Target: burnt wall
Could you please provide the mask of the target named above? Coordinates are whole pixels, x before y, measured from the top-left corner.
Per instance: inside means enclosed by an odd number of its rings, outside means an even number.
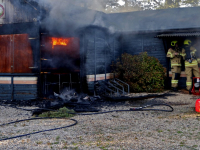
[[[80,44],[81,44],[80,48],[81,66],[81,70],[80,75],[81,73],[82,86],[91,91],[93,90],[94,84],[93,84],[95,80],[104,80],[108,78],[105,74],[107,73],[111,73],[112,72],[112,68],[111,67],[112,61],[115,61],[117,57],[118,58],[120,54],[119,47],[119,43],[116,39],[116,35],[111,35],[106,29],[102,28],[93,27],[89,27],[85,29],[81,36]],[[101,75],[104,74],[101,79],[97,77]]]
[[[41,59],[42,57],[41,66],[41,72],[58,73],[64,73],[79,72],[80,68],[80,54],[79,38],[73,37],[68,38],[64,37],[56,37],[46,36],[42,36],[41,39]]]
[[[31,22],[36,21],[40,18],[37,17],[40,15],[40,9],[37,2],[36,2],[32,0],[28,1],[20,0],[0,0],[1,3],[2,1],[4,12],[4,16],[0,18],[0,24],[11,24],[16,23]]]

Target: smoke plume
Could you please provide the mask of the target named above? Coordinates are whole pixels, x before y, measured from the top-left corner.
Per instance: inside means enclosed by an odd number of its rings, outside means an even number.
[[[74,35],[74,31],[75,31],[90,25],[94,25],[104,27],[103,16],[102,18],[103,13],[102,13],[89,9],[86,8],[86,3],[80,1],[52,0],[39,0],[39,5],[43,6],[46,10],[46,15],[45,19],[41,21],[41,25],[48,29],[48,31],[54,32],[51,34],[56,34],[68,36],[66,35]],[[94,1],[92,5],[95,7],[96,6],[100,7],[102,6],[100,2],[98,4],[98,1]]]

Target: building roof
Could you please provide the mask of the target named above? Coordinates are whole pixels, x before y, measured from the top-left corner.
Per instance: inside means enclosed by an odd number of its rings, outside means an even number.
[[[121,13],[105,14],[105,13],[87,9],[83,8],[65,9],[63,13],[63,11],[54,11],[57,13],[52,13],[48,16],[42,21],[42,26],[47,28],[49,30],[53,30],[60,33],[65,34],[81,29],[88,26],[96,26],[106,28],[113,32],[135,32],[158,31],[176,30],[191,29],[200,29],[200,17],[199,13],[200,11],[200,7],[191,7],[187,8],[176,8],[170,9],[150,10],[140,11]],[[60,16],[60,14],[66,14],[64,16]]]
[[[156,37],[160,38],[167,37],[183,37],[181,36],[189,37],[196,36],[200,36],[200,32],[190,32],[186,33],[173,33],[169,34],[171,33],[157,35]]]
[[[133,12],[121,13],[110,14],[106,14],[106,20],[107,26],[111,26],[116,29],[114,30],[121,31],[149,31],[162,30],[181,29],[196,28],[200,28],[200,17],[199,13],[200,11],[200,7],[191,7],[187,8],[178,8],[168,9],[150,10]]]

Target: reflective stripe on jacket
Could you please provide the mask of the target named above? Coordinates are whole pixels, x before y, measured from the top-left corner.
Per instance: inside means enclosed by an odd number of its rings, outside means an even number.
[[[182,53],[180,51],[176,51],[170,48],[167,53],[167,57],[169,57],[171,61],[171,67],[176,66],[181,66],[181,59]],[[175,53],[179,53],[179,55],[175,55]]]
[[[192,62],[192,63],[187,62],[189,61],[185,61],[185,67],[188,67],[198,65],[198,63],[196,59],[195,58]]]

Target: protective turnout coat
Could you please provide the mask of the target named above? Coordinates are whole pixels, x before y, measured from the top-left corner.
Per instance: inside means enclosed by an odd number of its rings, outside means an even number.
[[[167,57],[169,57],[171,61],[171,67],[172,69],[175,65],[175,68],[177,66],[181,66],[181,58],[182,54],[180,50],[178,49],[174,50],[171,48],[170,48],[167,53]],[[177,55],[175,55],[175,53],[180,53]]]
[[[200,77],[198,63],[200,63],[200,59],[198,58],[197,57],[197,51],[194,47],[190,46],[192,47],[187,47],[184,49],[183,47],[182,52],[183,59],[185,60],[185,71],[187,78],[186,82],[186,86],[187,90],[191,90],[192,86],[192,75],[193,73],[195,77]]]
[[[181,69],[181,58],[182,54],[178,47],[177,46],[174,50],[171,48],[169,49],[167,53],[167,57],[169,57],[171,61],[171,68],[172,76],[171,85],[174,89],[175,88],[178,86],[178,81],[180,77]],[[177,53],[179,54],[176,54]]]

